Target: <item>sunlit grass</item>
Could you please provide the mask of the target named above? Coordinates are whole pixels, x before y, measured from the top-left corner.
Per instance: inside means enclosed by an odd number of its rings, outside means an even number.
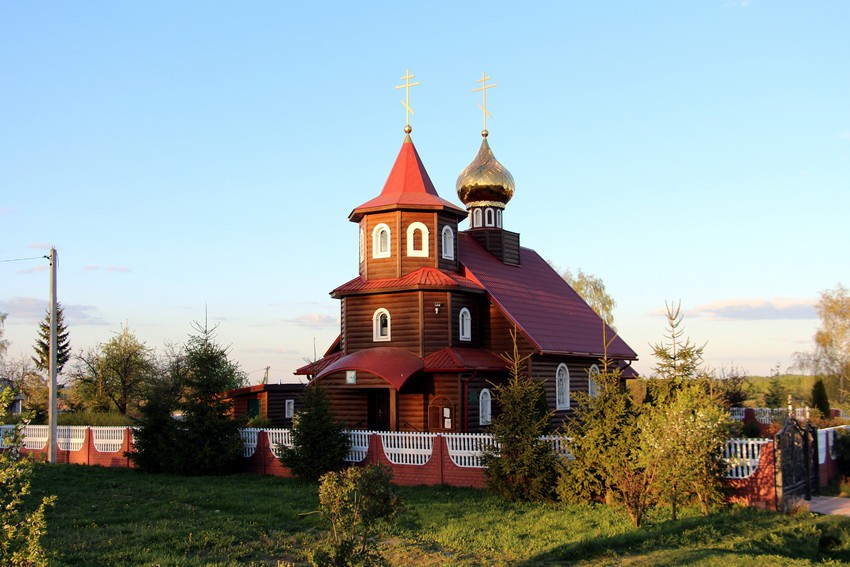
[[[677,523],[670,520],[667,509],[652,511],[644,528],[635,530],[622,512],[603,506],[576,506],[506,503],[485,491],[444,487],[402,488],[407,507],[397,523],[386,531],[381,543],[385,555],[393,565],[558,565],[570,563],[590,565],[804,565],[824,561],[840,564],[850,562],[850,519],[806,514],[791,517],[750,509],[730,508],[702,518],[695,509],[686,509]],[[191,478],[143,474],[130,470],[72,465],[38,466],[32,495],[58,494],[57,507],[48,513],[48,533],[43,541],[53,557],[50,565],[277,565],[280,560],[306,565],[310,548],[326,535],[317,510],[317,486],[280,478],[249,475],[207,478]]]

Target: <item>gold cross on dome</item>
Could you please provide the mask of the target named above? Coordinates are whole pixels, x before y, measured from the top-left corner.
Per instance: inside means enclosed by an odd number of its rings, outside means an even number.
[[[487,109],[487,99],[486,95],[487,89],[497,86],[496,84],[487,85],[487,81],[492,79],[486,76],[486,72],[482,72],[482,78],[476,81],[483,85],[471,92],[482,92],[483,104],[478,106],[483,112],[483,122],[484,128],[482,134],[485,138],[487,135],[487,117],[493,118]]]
[[[406,110],[406,121],[405,132],[409,133],[411,131],[409,118],[411,114],[416,114],[409,105],[410,99],[410,87],[419,86],[420,82],[411,83],[409,80],[415,78],[408,69],[406,75],[400,78],[406,81],[404,85],[395,86],[395,89],[399,89],[404,88],[406,92],[406,99],[401,101]]]

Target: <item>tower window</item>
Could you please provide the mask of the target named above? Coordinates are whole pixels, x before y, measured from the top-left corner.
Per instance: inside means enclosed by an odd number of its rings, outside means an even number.
[[[502,213],[503,213],[501,209],[497,209],[496,212],[496,227],[498,228],[502,228]]]
[[[450,226],[447,225],[442,228],[442,259],[454,260],[454,232]]]
[[[385,224],[382,223],[375,226],[372,233],[373,245],[373,258],[387,258],[391,256],[391,233],[389,227]]]
[[[459,337],[461,341],[471,341],[471,315],[468,308],[461,308],[459,315]]]
[[[482,213],[481,209],[474,209],[472,214],[473,228],[477,228],[482,226]]]
[[[407,230],[407,255],[413,257],[429,257],[429,232],[427,226],[420,222],[415,222],[410,224]]]
[[[365,260],[365,231],[361,228],[359,232],[359,259],[361,263]]]
[[[494,210],[491,208],[487,208],[485,211],[485,226],[490,227],[494,226],[495,222],[494,221]]]
[[[490,425],[492,418],[492,396],[490,391],[486,388],[481,390],[479,397],[479,425]]]
[[[391,341],[391,318],[387,309],[379,308],[373,315],[373,341]]]
[[[570,382],[569,371],[566,364],[561,363],[558,367],[556,373],[556,410],[564,410],[569,409],[570,405],[569,382]]]

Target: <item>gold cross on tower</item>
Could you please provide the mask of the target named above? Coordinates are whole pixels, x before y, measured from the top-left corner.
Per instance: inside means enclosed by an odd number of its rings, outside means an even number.
[[[497,86],[496,84],[487,85],[487,81],[492,79],[486,76],[486,72],[482,72],[482,78],[476,81],[482,83],[482,87],[473,90],[472,92],[482,92],[483,100],[483,104],[478,106],[483,112],[483,120],[484,128],[481,135],[486,138],[488,136],[487,125],[487,117],[493,118],[487,109],[487,100],[486,93],[487,89]]]
[[[410,99],[410,87],[419,86],[420,82],[411,83],[409,80],[415,78],[408,69],[406,75],[401,78],[406,81],[404,85],[395,86],[395,89],[405,88],[406,92],[406,100],[401,101],[406,110],[406,123],[404,131],[409,134],[412,130],[409,119],[410,115],[415,113],[409,105]]]

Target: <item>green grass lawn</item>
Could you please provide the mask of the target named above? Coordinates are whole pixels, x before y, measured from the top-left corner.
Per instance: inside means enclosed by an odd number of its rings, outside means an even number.
[[[666,510],[655,511],[643,529],[635,530],[623,513],[601,506],[575,506],[505,503],[484,491],[443,487],[402,488],[407,510],[382,538],[383,552],[392,565],[560,565],[570,563],[585,565],[805,565],[816,563],[850,564],[850,519],[803,514],[791,517],[744,508],[729,508],[704,518],[687,509],[683,519],[672,523]],[[317,486],[281,478],[246,475],[211,478],[189,478],[145,474],[126,469],[63,465],[38,465],[33,483],[34,496],[57,494],[57,506],[47,514],[48,531],[43,541],[52,558],[51,565],[95,566],[100,565],[277,565],[279,561],[305,564],[309,548],[325,537],[325,528],[315,511],[318,505]]]

